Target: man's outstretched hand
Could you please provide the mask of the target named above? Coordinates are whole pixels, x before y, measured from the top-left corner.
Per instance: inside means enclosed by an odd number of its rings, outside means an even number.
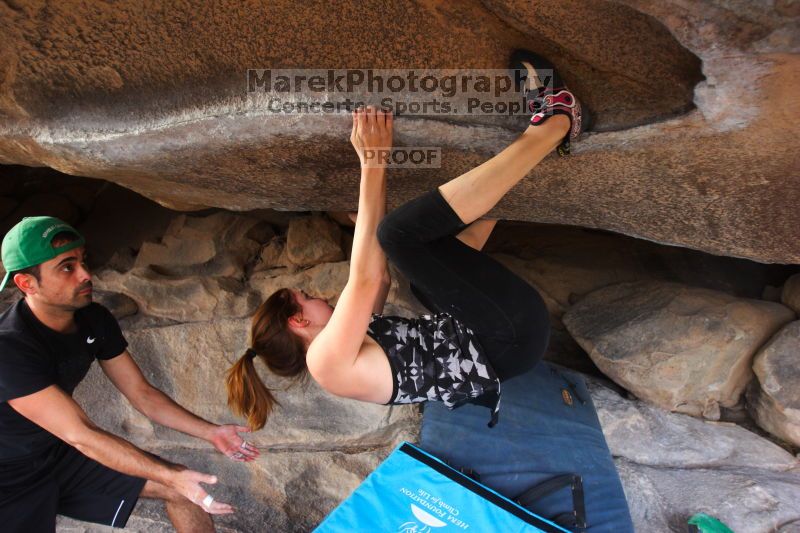
[[[170,486],[179,493],[200,507],[209,514],[230,514],[234,513],[234,508],[228,504],[216,501],[207,493],[200,483],[209,484],[215,484],[217,480],[216,476],[211,475],[198,472],[187,469],[183,469],[176,472],[171,480]]]
[[[260,454],[258,449],[239,435],[239,433],[250,433],[249,427],[228,424],[218,426],[212,431],[208,441],[220,452],[234,460],[241,462],[247,462],[255,460]]]

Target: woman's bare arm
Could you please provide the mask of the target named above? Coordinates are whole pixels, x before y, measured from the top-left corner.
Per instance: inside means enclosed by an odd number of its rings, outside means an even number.
[[[384,257],[384,262],[385,268],[382,277],[382,282],[381,287],[375,301],[374,302],[372,312],[378,314],[382,313],[391,286],[392,278],[387,262]],[[357,219],[357,212],[348,212],[347,216],[354,226]]]
[[[363,343],[374,306],[383,288],[384,275],[386,271],[386,258],[377,239],[377,228],[385,213],[386,196],[385,165],[378,161],[370,160],[370,149],[374,153],[379,148],[390,149],[392,141],[392,116],[369,108],[364,112],[354,113],[351,140],[362,164],[360,187],[358,217],[355,228],[348,281],[339,299],[329,322],[310,345],[307,356],[308,368],[314,378],[324,387],[330,389],[340,389],[339,384],[347,380]]]
[[[356,222],[350,264],[350,279],[367,278],[381,278],[386,270],[386,258],[377,238],[377,227],[385,215],[386,205],[386,173],[385,164],[374,156],[378,150],[390,150],[392,143],[392,115],[368,107],[367,111],[354,114],[351,141],[359,157],[361,164],[361,174],[358,211],[359,215]]]

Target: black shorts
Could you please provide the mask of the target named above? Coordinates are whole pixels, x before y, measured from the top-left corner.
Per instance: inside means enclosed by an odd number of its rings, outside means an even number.
[[[11,464],[0,464],[0,530],[7,533],[51,533],[55,531],[56,515],[64,515],[78,520],[123,528],[137,502],[146,480],[114,471],[85,456],[73,447],[59,442],[45,457]]]

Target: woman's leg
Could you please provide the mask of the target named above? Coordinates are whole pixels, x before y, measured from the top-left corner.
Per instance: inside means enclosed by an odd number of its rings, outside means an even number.
[[[491,210],[504,195],[548,154],[560,144],[570,127],[570,120],[565,115],[554,115],[545,123],[538,126],[530,126],[523,134],[504,150],[479,166],[438,187],[443,197],[464,223],[468,224],[479,218]]]
[[[532,98],[528,103],[533,116],[530,127],[506,149],[476,168],[446,183],[435,190],[402,206],[386,216],[378,228],[378,238],[388,258],[406,275],[430,308],[448,312],[471,328],[477,335],[499,376],[506,379],[532,366],[544,353],[549,337],[549,314],[541,297],[535,289],[494,260],[454,236],[494,207],[498,201],[550,152],[558,146],[560,156],[569,153],[569,140],[577,138],[586,125],[579,100],[562,84],[539,88],[535,71],[541,67],[557,74],[549,62],[527,51],[523,56],[531,86],[526,96]]]
[[[378,239],[387,256],[416,288],[430,309],[447,312],[474,330],[501,380],[522,372],[537,362],[544,353],[549,337],[549,315],[541,297],[534,288],[487,255],[469,246],[455,237],[471,223],[491,210],[498,201],[542,159],[560,143],[569,127],[569,120],[563,116],[553,116],[546,123],[530,128],[510,146],[482,165],[403,205],[388,214],[378,227]]]
[[[556,115],[544,124],[528,127],[526,131],[508,147],[484,163],[440,186],[438,191],[449,207],[445,212],[426,212],[418,206],[412,206],[413,200],[394,210],[395,218],[400,211],[404,212],[402,225],[395,224],[394,233],[401,232],[404,239],[420,242],[430,242],[446,235],[458,234],[473,222],[491,210],[504,195],[560,143],[570,122],[564,115]],[[450,212],[456,212],[456,219],[450,218]]]
[[[545,352],[549,338],[549,312],[536,289],[486,254],[467,245],[451,234],[430,242],[403,241],[402,234],[393,232],[394,224],[402,223],[402,218],[392,217],[398,212],[393,210],[379,227],[378,238],[388,258],[411,282],[424,305],[434,312],[446,312],[473,330],[498,376],[504,380],[524,372],[537,363]],[[447,211],[457,224],[458,218],[436,189],[404,206],[420,208],[426,205],[430,212]]]
[[[387,214],[378,229],[378,239],[388,258],[410,281],[420,294],[425,305],[435,312],[447,312],[474,331],[499,377],[505,379],[526,371],[540,359],[546,348],[549,336],[549,315],[543,301],[535,289],[489,256],[469,246],[451,234],[429,241],[424,238],[446,227],[456,234],[463,224],[441,195],[437,188]]]
[[[456,238],[470,247],[479,251],[483,249],[497,223],[497,219],[480,219],[472,223],[466,228],[456,235]]]
[[[497,219],[479,219],[472,223],[455,236],[457,239],[467,245],[476,250],[481,251],[488,240],[497,222]],[[419,290],[412,282],[409,289],[421,304],[432,313],[438,313],[444,311],[434,304],[428,295]]]

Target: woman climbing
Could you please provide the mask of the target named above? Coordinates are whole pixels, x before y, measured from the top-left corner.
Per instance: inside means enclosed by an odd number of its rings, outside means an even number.
[[[490,426],[497,422],[501,382],[531,369],[543,356],[549,337],[549,314],[537,290],[481,251],[496,221],[481,219],[508,191],[557,146],[562,155],[569,152],[569,144],[586,128],[585,111],[547,61],[526,51],[513,55],[514,68],[528,69],[527,98],[533,117],[527,130],[507,148],[479,166],[385,215],[385,168],[366,162],[367,150],[392,147],[392,115],[370,108],[353,112],[351,140],[362,164],[359,203],[348,280],[334,309],[323,300],[286,287],[275,292],[259,307],[252,321],[251,346],[229,372],[227,382],[229,406],[255,429],[261,429],[277,400],[256,374],[254,360],[259,357],[273,373],[291,378],[307,372],[328,392],[344,397],[386,405],[438,400],[452,408],[467,402],[478,403],[492,408]],[[387,258],[410,280],[414,292],[433,313],[413,319],[380,315],[388,291]]]

